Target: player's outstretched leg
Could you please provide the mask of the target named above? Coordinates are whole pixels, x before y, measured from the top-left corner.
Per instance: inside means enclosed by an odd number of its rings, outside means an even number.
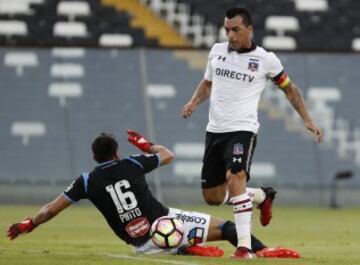
[[[272,218],[272,207],[273,201],[277,192],[274,188],[269,186],[270,187],[261,187],[265,194],[265,198],[263,202],[262,203],[258,205],[258,207],[260,210],[260,221],[263,226],[267,226]]]

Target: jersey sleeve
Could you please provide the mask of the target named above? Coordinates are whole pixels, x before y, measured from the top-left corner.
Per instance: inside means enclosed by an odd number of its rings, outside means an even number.
[[[68,200],[73,203],[86,198],[85,185],[85,180],[83,176],[80,176],[75,180],[67,187],[63,193],[63,196]]]
[[[269,52],[267,60],[266,71],[266,73],[267,77],[274,81],[273,79],[279,75],[280,73],[284,71],[283,66],[280,60],[273,52]]]
[[[211,63],[211,61],[214,56],[214,52],[215,48],[214,48],[216,44],[215,44],[210,51],[209,56],[208,54],[208,59],[206,69],[204,75],[204,79],[209,80],[207,81],[212,81],[213,75],[213,71]]]
[[[143,154],[139,155],[134,155],[127,158],[125,158],[133,163],[145,174],[155,169],[160,166],[160,159],[158,155],[156,154],[148,154],[144,155]]]

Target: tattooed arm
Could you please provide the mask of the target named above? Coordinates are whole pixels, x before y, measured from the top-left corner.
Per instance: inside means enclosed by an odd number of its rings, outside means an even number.
[[[288,85],[282,89],[282,90],[293,107],[298,113],[302,119],[306,128],[313,134],[318,142],[320,142],[323,140],[323,136],[322,132],[316,125],[310,116],[310,115],[307,109],[303,98],[299,89],[294,83],[290,81]]]

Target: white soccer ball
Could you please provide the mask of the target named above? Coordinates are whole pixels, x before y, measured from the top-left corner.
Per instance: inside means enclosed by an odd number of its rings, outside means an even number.
[[[182,222],[176,219],[166,216],[164,216],[159,218],[154,221],[151,227],[150,235],[152,240],[155,245],[161,248],[173,248],[178,246],[181,242],[183,237],[184,229]]]

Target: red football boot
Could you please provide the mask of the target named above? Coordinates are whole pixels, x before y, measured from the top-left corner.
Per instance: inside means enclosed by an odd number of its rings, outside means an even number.
[[[292,258],[296,259],[300,258],[300,254],[296,251],[291,249],[289,249],[282,247],[279,247],[275,248],[265,248],[256,252],[256,256],[258,257],[269,258]]]
[[[189,246],[185,248],[184,254],[191,255],[207,257],[222,257],[224,254],[224,250],[218,247],[214,246],[210,246],[192,245],[194,246]]]
[[[273,201],[275,198],[276,190],[272,187],[262,187],[261,189],[265,192],[266,196],[264,200],[261,204],[257,205],[260,210],[260,221],[263,226],[267,226],[272,218],[272,205]]]
[[[253,253],[248,249],[245,247],[238,247],[235,252],[231,257],[231,258],[242,259],[251,259],[255,257]]]

